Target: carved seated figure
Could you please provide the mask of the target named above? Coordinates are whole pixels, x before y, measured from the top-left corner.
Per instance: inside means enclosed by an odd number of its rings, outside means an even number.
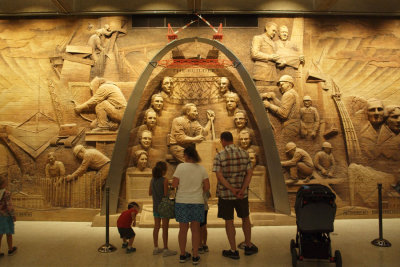
[[[317,152],[314,158],[314,165],[317,171],[324,177],[333,177],[334,170],[335,166],[335,161],[334,157],[332,153],[332,145],[328,142],[324,142],[322,145],[322,151]]]
[[[90,87],[93,93],[92,97],[84,103],[76,106],[74,109],[77,114],[87,111],[95,110],[96,115],[96,119],[93,123],[92,127],[97,127],[92,131],[101,131],[116,130],[120,123],[124,114],[127,103],[125,97],[122,93],[119,87],[117,87],[113,82],[108,82],[103,78],[96,77],[90,82]]]
[[[285,151],[288,160],[281,162],[282,167],[289,169],[289,180],[285,183],[290,184],[298,182],[299,179],[305,182],[309,182],[312,178],[312,174],[314,170],[314,165],[312,159],[308,153],[304,150],[297,147],[295,143],[291,142],[286,144]]]
[[[312,101],[310,96],[306,95],[303,99],[304,107],[300,108],[300,136],[303,138],[307,138],[311,137],[313,139],[315,138],[319,129],[320,123],[320,119],[319,114],[316,108],[312,106]]]
[[[183,152],[184,148],[195,144],[204,141],[206,136],[210,130],[213,121],[215,117],[214,111],[207,111],[207,117],[208,121],[205,127],[201,126],[197,119],[198,117],[198,113],[196,105],[192,103],[187,103],[183,108],[183,115],[174,119],[173,118],[171,129],[169,136],[169,151],[178,161],[182,162],[184,161]]]

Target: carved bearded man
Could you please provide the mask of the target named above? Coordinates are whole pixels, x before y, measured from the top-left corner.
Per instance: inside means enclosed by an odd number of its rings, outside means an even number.
[[[188,103],[183,108],[183,115],[172,120],[171,131],[169,137],[169,149],[171,153],[178,161],[182,162],[184,161],[183,152],[184,148],[188,146],[194,145],[201,142],[205,140],[205,137],[208,133],[211,127],[212,121],[214,120],[215,116],[214,112],[210,111],[207,112],[207,117],[208,121],[205,127],[202,127],[198,121],[198,113],[196,105],[192,103]]]

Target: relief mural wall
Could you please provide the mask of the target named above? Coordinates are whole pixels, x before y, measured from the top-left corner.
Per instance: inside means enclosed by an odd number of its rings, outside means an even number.
[[[341,209],[375,209],[377,200],[377,183],[383,183],[385,206],[395,212],[400,206],[399,182],[400,178],[400,21],[395,19],[333,18],[292,18],[259,18],[259,27],[247,29],[225,28],[223,42],[241,61],[253,78],[272,125],[291,205],[299,186],[310,183],[320,183],[328,186],[337,194],[337,203]],[[130,17],[102,17],[98,18],[0,20],[0,175],[7,175],[20,219],[45,219],[34,212],[51,208],[83,208],[96,211],[100,208],[104,185],[110,166],[110,160],[121,121],[136,81],[152,57],[167,44],[166,29],[149,29],[131,28]],[[263,148],[253,109],[244,85],[233,65],[222,68],[198,66],[171,68],[154,65],[155,69],[141,97],[137,117],[130,130],[129,150],[126,159],[119,204],[122,208],[128,200],[149,203],[148,189],[152,168],[158,160],[168,161],[169,179],[177,164],[183,161],[182,153],[185,146],[195,145],[210,176],[211,192],[215,198],[216,179],[211,170],[215,152],[222,149],[218,139],[221,132],[231,130],[235,143],[248,152],[254,168],[249,197],[252,209],[261,212],[274,210],[272,195]],[[169,53],[164,59],[226,58],[208,44],[183,44]],[[180,38],[197,36],[211,38],[209,28],[189,28],[180,33]]]

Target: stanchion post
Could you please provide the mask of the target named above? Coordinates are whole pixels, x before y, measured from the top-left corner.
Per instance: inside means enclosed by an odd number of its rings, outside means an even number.
[[[382,184],[378,184],[378,199],[379,217],[379,238],[372,241],[371,242],[373,245],[381,247],[390,247],[391,245],[391,243],[387,240],[383,238],[382,216]]]
[[[110,189],[108,186],[105,188],[106,194],[106,234],[106,243],[99,248],[98,251],[102,253],[107,253],[112,252],[116,250],[116,247],[110,244],[109,243],[109,197]]]

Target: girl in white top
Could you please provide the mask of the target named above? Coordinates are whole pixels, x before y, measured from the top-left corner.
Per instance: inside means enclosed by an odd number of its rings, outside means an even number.
[[[180,228],[178,237],[180,249],[180,262],[183,263],[190,259],[191,255],[185,251],[187,239],[187,232],[189,227],[189,223],[191,223],[192,239],[193,255],[192,260],[194,265],[198,264],[200,258],[198,255],[198,250],[200,242],[200,223],[204,221],[204,203],[203,192],[209,190],[210,186],[207,172],[204,167],[197,163],[200,162],[200,158],[195,148],[191,146],[184,149],[184,156],[185,162],[178,165],[173,176],[173,187],[177,188],[175,210],[176,219],[179,223],[179,228]]]

